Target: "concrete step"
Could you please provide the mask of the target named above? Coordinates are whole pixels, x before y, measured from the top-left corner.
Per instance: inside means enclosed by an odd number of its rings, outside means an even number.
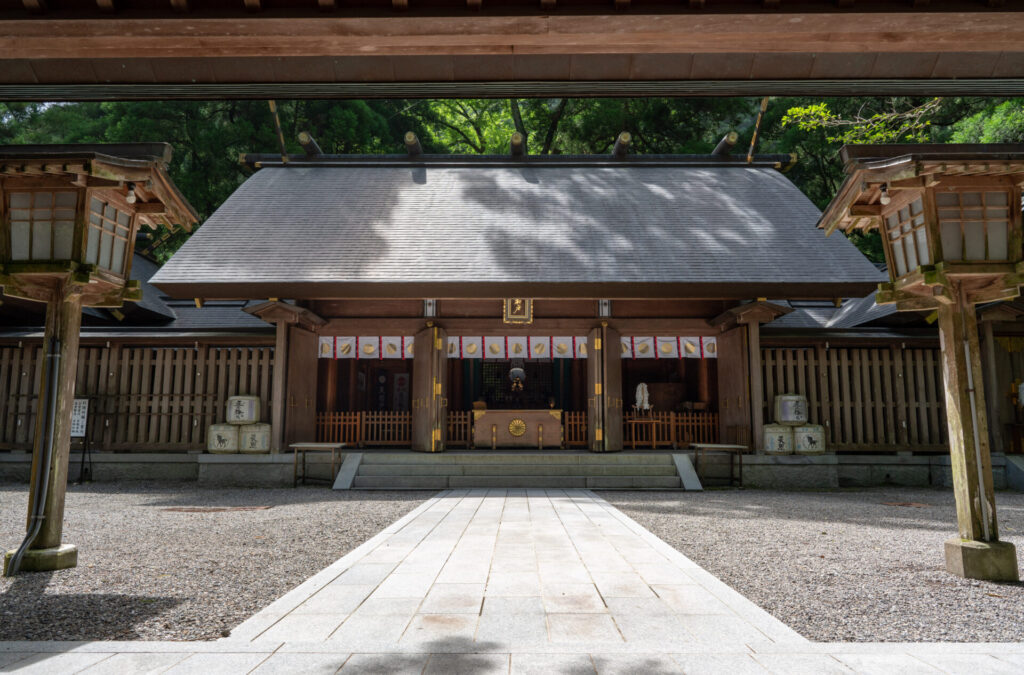
[[[358,476],[375,476],[422,475],[428,476],[451,475],[545,475],[568,476],[572,475],[587,476],[677,476],[676,467],[669,465],[572,465],[552,464],[530,465],[508,464],[368,464],[364,463],[359,466]]]
[[[352,487],[359,489],[435,489],[472,487],[477,488],[508,488],[512,487],[622,489],[681,489],[681,483],[678,477],[666,476],[579,476],[493,475],[481,476],[472,475],[468,476],[357,476]]]
[[[494,464],[548,465],[552,464],[569,465],[617,465],[621,464],[674,466],[671,453],[646,454],[630,451],[618,453],[521,453],[481,450],[465,452],[450,451],[438,453],[422,453],[409,451],[389,452],[364,452],[362,464]]]

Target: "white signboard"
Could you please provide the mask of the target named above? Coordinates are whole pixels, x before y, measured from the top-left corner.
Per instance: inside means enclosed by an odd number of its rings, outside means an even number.
[[[73,438],[84,438],[86,435],[88,417],[89,399],[81,398],[76,398],[73,403],[70,436]]]

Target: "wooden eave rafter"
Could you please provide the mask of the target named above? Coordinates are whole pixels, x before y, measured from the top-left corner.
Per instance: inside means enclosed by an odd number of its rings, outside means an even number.
[[[269,323],[282,323],[295,324],[308,330],[315,330],[327,323],[325,319],[308,309],[284,302],[278,301],[270,301],[250,307],[244,308],[245,312],[253,315]]]

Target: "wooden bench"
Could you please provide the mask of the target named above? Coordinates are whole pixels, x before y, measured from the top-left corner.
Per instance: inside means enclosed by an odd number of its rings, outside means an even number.
[[[348,445],[344,443],[295,443],[288,446],[294,451],[293,464],[293,487],[298,486],[300,479],[304,486],[307,480],[314,481],[326,481],[333,484],[340,465],[340,451]],[[306,454],[310,452],[326,452],[331,451],[331,479],[326,479],[307,476]]]
[[[729,485],[742,486],[742,457],[749,447],[744,445],[722,444],[691,443],[690,448],[694,450],[694,470],[703,483],[704,478],[701,474],[701,461],[708,452],[726,453],[729,457]]]

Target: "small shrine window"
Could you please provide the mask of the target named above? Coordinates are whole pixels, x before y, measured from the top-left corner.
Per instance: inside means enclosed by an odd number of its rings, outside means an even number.
[[[77,193],[73,191],[34,191],[30,192],[10,192],[8,206],[11,225],[11,259],[15,261],[67,260],[72,259],[75,215],[77,203]]]
[[[1010,196],[1008,190],[990,191],[953,190],[936,192],[936,202],[944,258],[948,260],[981,261],[1004,261],[1009,258],[1008,239],[1010,220]]]
[[[898,276],[904,275],[922,265],[931,264],[931,257],[928,246],[922,198],[918,198],[885,217],[885,229],[890,242],[894,265]]]
[[[131,215],[100,199],[93,197],[90,201],[89,223],[87,233],[85,262],[118,274],[123,274],[130,235]]]

